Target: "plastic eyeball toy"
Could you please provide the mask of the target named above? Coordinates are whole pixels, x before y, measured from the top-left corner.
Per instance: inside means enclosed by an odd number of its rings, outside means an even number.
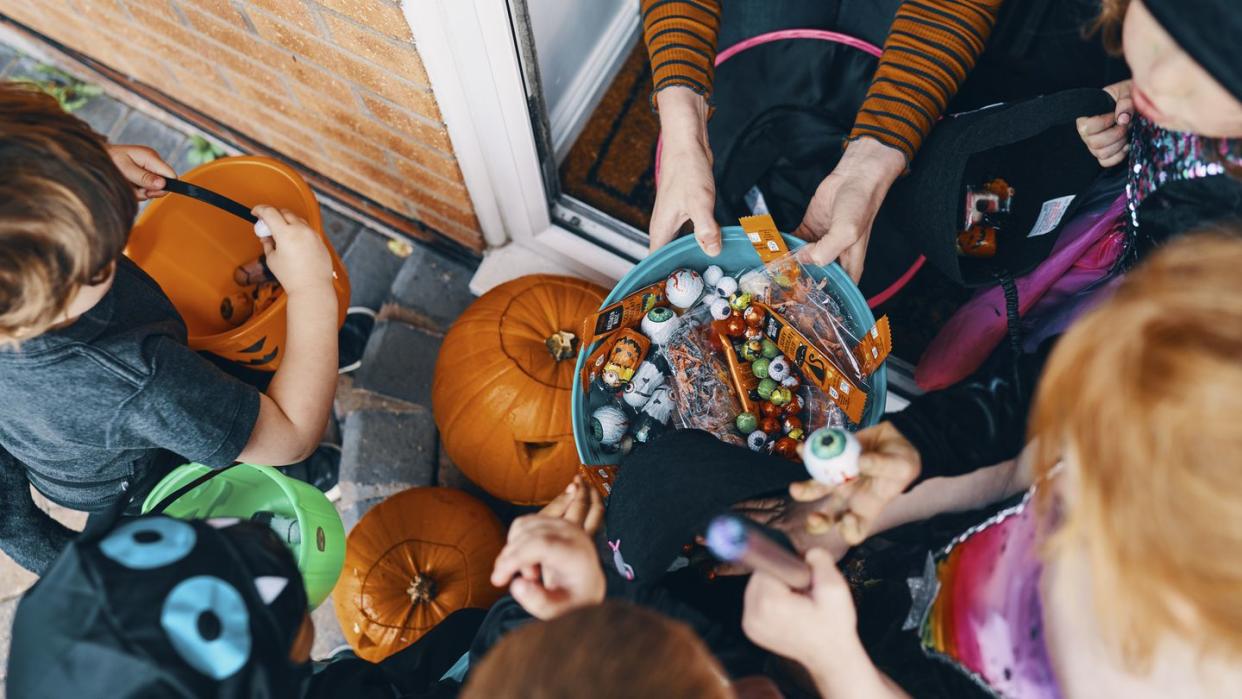
[[[629,427],[629,420],[624,411],[615,405],[606,405],[599,408],[592,413],[590,424],[592,436],[602,445],[606,447],[613,447],[618,445],[621,441]]]
[[[674,271],[667,279],[665,285],[666,298],[674,306],[680,309],[685,309],[691,306],[702,296],[705,286],[703,278],[694,270],[684,268]]]
[[[671,310],[665,307],[657,307],[651,309],[643,319],[641,323],[641,331],[657,345],[665,345],[671,338],[680,323],[680,318]]]
[[[748,435],[758,429],[759,422],[754,413],[748,412],[743,412],[736,417],[736,425],[739,432]]]
[[[716,320],[728,320],[732,314],[732,309],[727,300],[720,298],[715,298],[710,301],[709,307],[712,317]]]
[[[711,265],[705,269],[702,275],[704,282],[710,287],[716,287],[717,284],[724,275],[724,273],[721,267],[717,265]]]
[[[767,367],[768,375],[778,382],[782,381],[791,375],[791,367],[788,359],[782,356],[778,356],[770,360]]]
[[[812,433],[807,439],[805,451],[805,465],[810,476],[818,482],[834,486],[839,485],[859,475],[859,462],[861,447],[856,437],[845,431],[832,428],[823,428]]]
[[[716,283],[714,288],[717,295],[726,299],[738,291],[738,282],[734,277],[728,276],[722,276]]]
[[[760,430],[756,430],[747,437],[747,445],[752,451],[759,452],[764,450],[768,443],[768,438],[767,434]]]
[[[770,377],[770,361],[764,358],[758,358],[752,362],[751,367],[752,372],[756,378],[763,379],[771,378],[776,381],[776,377]]]

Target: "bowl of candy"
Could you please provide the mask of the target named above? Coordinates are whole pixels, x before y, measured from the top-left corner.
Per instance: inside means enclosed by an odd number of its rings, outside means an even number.
[[[702,252],[693,238],[684,237],[662,248],[634,267],[614,288],[596,315],[585,320],[572,397],[573,430],[579,457],[586,466],[611,466],[669,429],[703,429],[726,442],[800,461],[799,447],[808,434],[821,427],[855,430],[877,423],[883,414],[887,385],[884,360],[891,348],[886,318],[877,323],[860,291],[837,264],[822,267],[800,264],[786,252],[802,247],[803,241],[777,232],[769,217],[751,217],[722,231],[722,253],[713,259]]]

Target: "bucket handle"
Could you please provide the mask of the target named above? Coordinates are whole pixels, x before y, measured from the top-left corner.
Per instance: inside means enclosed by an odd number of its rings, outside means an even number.
[[[164,190],[176,194],[189,197],[223,210],[252,224],[257,223],[259,219],[251,213],[249,208],[232,199],[202,187],[178,179],[166,177]]]
[[[219,475],[239,464],[235,463],[219,469],[212,469],[179,488],[164,498],[153,507],[147,514],[162,514],[165,510],[179,499],[196,488]]]

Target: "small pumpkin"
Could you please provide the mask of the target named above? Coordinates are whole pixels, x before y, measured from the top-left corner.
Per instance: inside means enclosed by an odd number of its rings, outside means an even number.
[[[571,396],[578,341],[573,333],[581,327],[582,320],[599,308],[608,291],[585,280],[549,275],[533,275],[506,282],[479,298],[458,318],[445,337],[436,366],[432,394],[434,416],[446,454],[469,479],[497,498],[520,504],[544,504],[566,488],[580,464],[572,435]]]
[[[334,610],[346,638],[359,656],[376,663],[412,644],[450,614],[465,607],[487,608],[504,593],[490,584],[489,576],[504,542],[504,529],[489,507],[464,492],[450,488],[424,487],[412,488],[393,495],[367,512],[348,535],[343,573],[333,593]]]

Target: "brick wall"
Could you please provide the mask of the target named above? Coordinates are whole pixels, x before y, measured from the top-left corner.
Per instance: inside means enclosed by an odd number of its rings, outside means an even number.
[[[409,28],[396,0],[0,0],[0,13],[159,90],[402,215],[410,217],[472,249],[482,250],[482,236],[446,131]]]

